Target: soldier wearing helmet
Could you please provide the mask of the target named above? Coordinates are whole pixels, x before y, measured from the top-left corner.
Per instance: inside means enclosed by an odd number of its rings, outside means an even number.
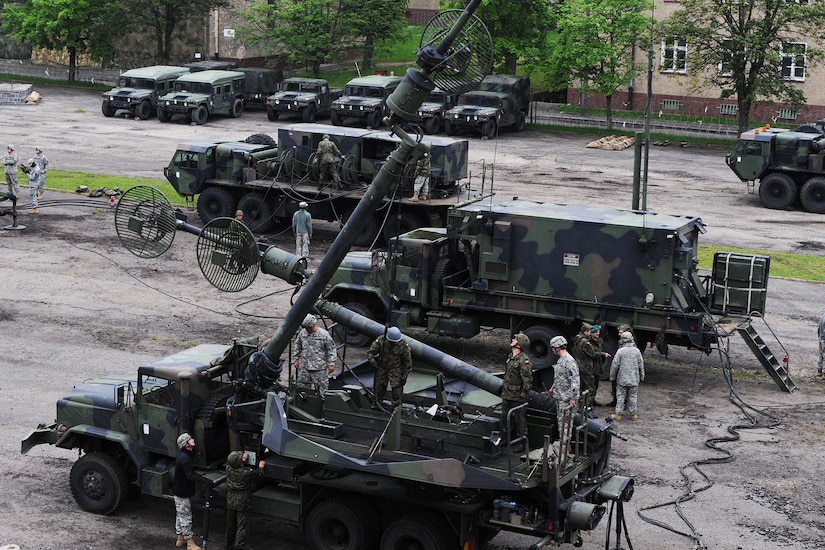
[[[617,385],[614,379],[611,383],[611,394],[612,398],[611,401],[606,404],[606,406],[611,407],[616,407],[616,399]],[[628,324],[621,324],[617,327],[619,338],[625,333],[629,333],[633,338],[633,332],[632,327]]]
[[[39,203],[38,188],[41,177],[41,171],[35,159],[29,159],[27,162],[28,169],[23,169],[27,174],[29,189],[29,194],[31,202],[31,207],[28,211],[29,214],[39,214]]]
[[[619,348],[612,362],[610,372],[610,380],[616,382],[616,398],[615,413],[610,416],[614,421],[621,421],[623,412],[627,410],[632,421],[637,420],[637,399],[639,383],[645,379],[644,364],[641,352],[635,344],[632,333],[625,331],[619,337]]]
[[[605,360],[611,355],[602,351],[602,340],[600,336],[601,326],[583,323],[581,329],[574,342],[573,353],[580,370],[581,388],[586,407],[594,406],[601,406],[596,400],[599,383],[602,373],[602,367]]]
[[[580,381],[579,370],[574,357],[567,351],[568,341],[562,336],[555,336],[549,341],[549,346],[558,359],[554,367],[554,382],[548,394],[557,401],[557,419],[560,437],[560,448],[570,451],[569,444],[572,431],[572,416],[575,412],[574,408],[579,398],[580,388]]]
[[[14,145],[8,143],[7,148],[7,152],[3,159],[5,179],[8,187],[8,193],[16,198],[19,196],[18,169],[17,165],[19,161]]]
[[[334,374],[336,358],[336,345],[328,331],[318,326],[316,317],[311,314],[307,314],[301,324],[302,330],[298,331],[293,349],[295,357],[294,365],[297,372],[297,382],[302,385],[316,387],[322,399],[329,386],[329,375]]]
[[[329,134],[324,134],[322,140],[319,144],[316,152],[319,165],[319,190],[323,188],[328,174],[332,177],[338,188],[341,188],[340,179],[335,161],[335,156],[342,157],[343,155],[334,142],[331,142]]]
[[[376,369],[373,388],[375,399],[374,410],[382,409],[384,397],[386,393],[388,383],[391,388],[392,409],[396,408],[402,405],[403,388],[412,366],[411,351],[409,345],[403,341],[401,332],[398,328],[393,326],[388,329],[385,335],[380,336],[373,342],[368,351],[368,360]]]
[[[37,184],[36,195],[38,200],[42,200],[45,190],[45,186],[46,174],[50,166],[50,161],[43,153],[42,147],[35,147],[35,157],[33,159],[40,171],[39,180]]]
[[[307,211],[308,204],[304,201],[299,202],[299,209],[293,214],[292,221],[292,228],[296,241],[296,255],[305,258],[309,259],[309,246],[312,235],[312,215]]]
[[[511,352],[506,361],[502,384],[501,399],[502,397],[501,420],[507,431],[508,441],[512,441],[522,435],[520,428],[523,424],[523,414],[517,417],[515,413],[508,418],[508,413],[514,408],[526,402],[528,393],[532,386],[532,366],[526,352],[531,344],[528,336],[521,332],[513,336],[510,344]],[[521,452],[525,445],[520,442],[513,446],[514,451]]]
[[[419,160],[416,166],[416,172],[413,190],[413,194],[409,201],[416,202],[420,200],[424,201],[428,200],[429,189],[429,185],[431,177],[431,166],[429,153],[425,152]]]

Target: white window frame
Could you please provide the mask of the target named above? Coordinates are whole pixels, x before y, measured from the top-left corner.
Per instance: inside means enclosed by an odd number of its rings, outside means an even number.
[[[718,72],[719,76],[726,77],[732,77],[732,72],[731,65],[733,60],[733,56],[731,50],[731,48],[727,48],[727,51],[731,53],[730,57],[719,62],[718,67]],[[734,40],[728,39],[724,39],[721,43],[724,48],[728,43],[732,44]]]
[[[788,42],[780,45],[779,55],[780,57],[780,68],[783,80],[804,82],[807,62],[807,44],[803,42]],[[801,53],[797,50],[802,49]],[[790,49],[792,51],[785,52]]]
[[[661,49],[660,72],[674,74],[686,74],[686,69],[687,65],[686,61],[687,55],[687,41],[677,37],[668,37],[662,40]]]

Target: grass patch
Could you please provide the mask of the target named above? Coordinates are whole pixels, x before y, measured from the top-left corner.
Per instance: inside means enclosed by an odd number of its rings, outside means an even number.
[[[391,40],[380,40],[376,43],[375,54],[375,59],[376,63],[407,63],[414,64],[418,51],[423,30],[423,26],[419,25],[406,25],[399,35]]]
[[[69,81],[43,77],[4,73],[0,72],[0,81],[5,81],[17,83],[46,84],[56,86],[67,86],[94,90],[107,91],[112,88],[110,85],[97,83],[93,83],[85,81]]]
[[[173,205],[184,205],[185,201],[166,180],[129,177],[51,169],[48,173],[47,182],[47,189],[69,192],[75,192],[79,186],[87,186],[89,191],[99,188],[120,188],[123,192],[135,186],[145,185],[154,187],[163,193]]]
[[[699,245],[699,268],[712,269],[714,253],[721,251],[748,254],[766,255],[771,257],[770,268],[770,276],[779,277],[809,281],[825,282],[825,257],[783,252],[776,252],[761,250],[755,250],[717,245]]]

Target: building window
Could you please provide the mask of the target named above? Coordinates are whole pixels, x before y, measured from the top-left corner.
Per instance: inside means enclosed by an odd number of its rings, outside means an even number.
[[[718,66],[718,72],[719,76],[728,77],[732,76],[732,69],[731,65],[735,53],[733,49],[735,45],[734,40],[726,39],[721,41],[720,48],[721,60]]]
[[[778,118],[785,120],[796,120],[798,114],[796,110],[788,108],[783,108],[778,111]]]
[[[721,104],[719,107],[721,115],[736,115],[738,112],[738,106],[734,104]]]
[[[783,80],[800,81],[805,81],[806,50],[808,46],[804,43],[783,43],[780,49],[780,61]]]
[[[678,100],[672,99],[665,99],[661,101],[661,106],[663,110],[675,111],[680,108],[681,104]]]
[[[686,71],[686,64],[687,42],[681,39],[668,37],[662,43],[662,50],[660,71],[666,73],[677,73],[684,74]]]

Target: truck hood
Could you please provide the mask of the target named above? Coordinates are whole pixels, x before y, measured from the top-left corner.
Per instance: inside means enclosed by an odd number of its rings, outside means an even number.
[[[443,105],[440,103],[430,103],[424,102],[426,103],[422,103],[418,110],[424,113],[435,113],[439,112],[443,110]]]
[[[272,95],[270,98],[273,101],[292,101],[301,100],[305,101],[316,98],[316,94],[311,93],[293,92],[283,92]]]
[[[467,116],[490,115],[494,115],[498,112],[498,108],[475,106],[460,106],[452,109],[446,113],[446,116]]]
[[[116,406],[116,388],[123,385],[130,384],[136,387],[137,380],[135,376],[128,376],[110,375],[103,377],[88,381],[73,388],[69,394],[58,400],[57,404],[58,410],[70,403],[80,403],[98,409],[115,410]]]
[[[162,101],[182,102],[181,103],[189,101],[199,102],[206,102],[210,100],[210,96],[206,94],[182,93],[172,93],[166,95],[161,98],[161,102]]]
[[[368,107],[380,107],[382,103],[382,100],[378,98],[371,98],[356,96],[350,96],[346,97],[343,97],[333,103],[337,106],[344,105],[356,105]]]
[[[149,97],[153,90],[138,88],[116,88],[102,94],[106,98],[116,96],[119,98],[126,98],[130,97],[136,99],[141,99]]]

